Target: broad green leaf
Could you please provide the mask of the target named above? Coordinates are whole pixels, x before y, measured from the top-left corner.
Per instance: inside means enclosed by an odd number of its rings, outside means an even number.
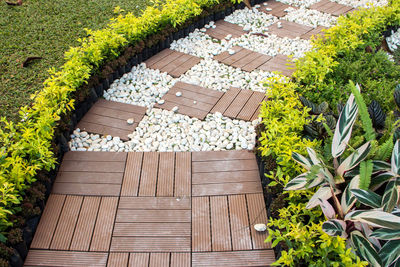
[[[394,215],[383,211],[375,210],[357,210],[359,211],[354,211],[349,213],[345,216],[345,220],[359,221],[362,222],[366,223],[373,227],[379,227],[397,230],[398,229],[400,229],[400,217]]]
[[[382,265],[378,254],[374,247],[369,241],[368,239],[364,237],[362,233],[359,231],[353,231],[350,236],[352,241],[353,247],[357,255],[362,259],[369,262],[372,266],[377,267]]]
[[[377,239],[386,240],[391,240],[400,239],[400,229],[394,230],[392,229],[380,228],[376,230],[371,234],[372,237],[376,237]]]
[[[351,136],[352,129],[358,113],[358,108],[354,98],[354,94],[351,94],[339,117],[335,130],[334,136],[332,142],[332,154],[333,158],[337,158],[344,152],[349,141]]]
[[[397,204],[399,192],[398,191],[396,181],[390,180],[392,181],[389,181],[385,189],[385,192],[382,199],[382,204],[383,210],[387,212],[391,212]]]
[[[373,208],[379,208],[381,207],[382,197],[374,192],[369,190],[357,189],[351,189],[351,191],[358,201],[363,204],[369,206]]]
[[[385,172],[377,175],[374,175],[371,179],[370,189],[373,191],[374,191],[384,184],[386,182],[393,178],[393,173],[389,172]]]
[[[356,167],[360,162],[366,158],[371,149],[371,145],[370,142],[366,143],[360,147],[343,161],[340,165],[336,171],[338,175],[343,176],[344,173]]]
[[[373,168],[373,164],[371,160],[369,160],[361,162],[360,167],[360,181],[359,188],[361,189],[368,190],[371,182],[371,177]]]
[[[362,231],[360,230],[364,235],[371,243],[378,252],[381,248],[382,247],[378,239],[374,237],[371,236],[372,232],[371,228],[368,224],[364,223],[356,222],[354,224],[360,223]]]
[[[298,153],[294,152],[292,154],[292,158],[306,169],[309,170],[310,170],[311,166],[313,165],[311,161],[302,155]]]
[[[327,200],[332,197],[331,191],[329,186],[321,186],[314,194],[309,201],[306,206],[307,209],[311,209],[319,205],[320,205],[320,199],[323,200]],[[335,189],[335,194],[339,194],[340,192],[340,190]]]
[[[332,219],[323,223],[322,228],[322,230],[326,233],[331,236],[339,236],[343,238],[345,238],[347,237],[346,228],[346,224],[344,221],[336,219]]]
[[[285,190],[302,190],[306,189],[307,180],[306,177],[308,173],[309,172],[301,174],[300,175],[294,178],[287,183],[284,189]]]
[[[380,251],[379,250],[379,255],[382,260],[382,263],[385,265],[383,266],[388,266],[398,259],[399,259],[400,255],[400,240],[391,240],[384,244],[384,245]]]
[[[352,207],[356,201],[357,200],[353,194],[352,195],[351,189],[358,189],[359,187],[359,183],[360,179],[359,175],[358,175],[354,177],[346,187],[342,195],[341,201],[341,205],[343,210],[343,213],[346,214]]]
[[[391,169],[392,173],[397,174],[395,175],[400,175],[400,144],[399,140],[397,140],[394,146],[392,154],[391,163]]]
[[[326,200],[324,199],[319,199],[320,201],[320,206],[323,213],[327,219],[335,219],[336,212],[335,211],[331,204]]]
[[[377,160],[373,160],[373,174],[374,174],[381,171],[390,171],[391,169],[391,165],[389,163],[382,161]]]
[[[312,148],[308,147],[306,148],[311,160],[312,164],[317,165],[322,165],[320,160],[317,154]]]

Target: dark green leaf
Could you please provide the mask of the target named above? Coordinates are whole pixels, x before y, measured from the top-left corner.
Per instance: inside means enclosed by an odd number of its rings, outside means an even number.
[[[368,109],[369,114],[372,121],[372,123],[375,129],[383,129],[385,125],[386,115],[383,111],[380,105],[377,101],[373,100],[369,106]]]
[[[391,240],[400,239],[400,229],[396,230],[390,229],[381,228],[376,230],[371,234],[372,237],[376,237],[377,239],[386,240]]]
[[[358,210],[349,213],[345,216],[345,220],[349,220],[363,222],[368,224],[373,227],[379,227],[397,230],[398,229],[400,229],[400,217],[394,215],[383,211],[375,210]]]
[[[383,184],[389,180],[393,178],[393,174],[390,172],[385,172],[373,176],[371,180],[370,188],[371,190],[375,190],[377,189]]]
[[[400,109],[400,89],[399,85],[397,85],[394,91],[394,99],[396,104],[399,109]]]
[[[373,208],[379,208],[381,207],[382,197],[379,195],[373,192],[374,191],[359,189],[351,189],[351,191],[358,201],[363,204],[369,206]]]
[[[322,230],[326,233],[331,236],[340,236],[344,238],[348,237],[347,236],[346,231],[346,224],[344,221],[336,219],[332,219],[323,223],[322,228]]]
[[[364,237],[362,233],[358,231],[353,231],[351,234],[351,239],[353,246],[354,249],[358,256],[362,259],[369,262],[372,266],[381,266],[381,261],[379,256],[373,245],[370,243],[368,239]]]
[[[400,175],[400,144],[399,140],[397,140],[394,146],[392,154],[391,163],[391,169],[394,174]]]
[[[393,181],[389,181],[385,189],[385,192],[382,199],[382,204],[383,210],[387,212],[391,212],[393,210],[397,203],[398,199],[398,191],[396,183],[396,181],[391,180]]]
[[[391,240],[387,242],[386,242],[382,248],[379,252],[379,255],[382,260],[382,263],[385,265],[383,266],[388,266],[391,264],[400,257],[400,240]]]

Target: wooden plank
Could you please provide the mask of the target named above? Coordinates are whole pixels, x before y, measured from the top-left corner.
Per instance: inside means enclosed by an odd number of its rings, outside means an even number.
[[[161,223],[157,222],[158,223],[116,223],[114,227],[113,236],[127,236],[125,237],[146,236],[148,237],[153,236],[155,237],[160,236],[191,236],[191,223],[164,223],[166,222]]]
[[[167,65],[162,68],[163,71],[168,73],[172,76],[174,77],[175,76],[171,75],[171,72],[180,66],[191,58],[192,56],[188,54],[182,54],[174,60],[172,61]]]
[[[318,26],[312,30],[302,35],[301,38],[304,39],[308,40],[309,39],[313,36],[317,37],[317,35],[321,35],[323,36],[325,34],[323,30],[324,30],[328,28],[320,25]]]
[[[213,57],[213,59],[218,61],[221,62],[230,56],[229,52],[227,51],[225,51],[221,53],[220,54]],[[239,46],[235,46],[231,48],[236,53],[240,52],[240,51],[245,48]]]
[[[85,197],[83,201],[81,209],[78,220],[72,240],[70,250],[81,251],[88,251],[89,249],[91,239],[96,220],[99,206],[100,202],[100,197]]]
[[[165,57],[173,53],[173,50],[166,48],[168,49],[165,49],[153,56],[149,59],[145,61],[146,66],[150,68],[151,68],[152,64],[153,65],[159,61],[163,60]]]
[[[221,40],[226,38],[225,37],[229,34],[221,29],[217,28],[208,28],[205,33],[209,35],[211,37],[215,39]]]
[[[175,83],[174,88],[181,88],[185,90],[200,94],[201,94],[212,97],[218,99],[223,95],[223,92],[222,92],[207,88],[192,84],[188,83],[184,83],[184,82],[179,81]]]
[[[36,231],[33,240],[31,244],[31,248],[48,249],[50,245],[53,235],[57,225],[58,220],[62,210],[66,196],[64,195],[59,195],[51,194],[48,199]]]
[[[186,115],[190,117],[194,117],[199,119],[203,121],[208,113],[208,112],[190,107],[183,105],[170,102],[165,102],[165,103],[161,105],[157,104],[155,106],[156,108],[160,108],[168,110],[172,110],[176,105],[178,107],[178,111],[176,111],[180,114]]]
[[[56,183],[71,183],[94,184],[120,184],[122,183],[123,173],[108,173],[82,172],[58,172],[56,180]]]
[[[155,69],[160,69],[160,70],[172,62],[176,59],[180,57],[183,53],[181,53],[177,51],[173,51],[172,53],[165,57],[161,60],[151,66],[150,68]]]
[[[171,262],[170,266],[173,267],[190,267],[191,265],[191,254],[189,253],[171,253]]]
[[[133,131],[137,124],[136,122],[132,125],[127,124],[126,120],[124,120],[116,118],[108,117],[91,113],[88,112],[81,120],[81,122],[86,122],[110,127],[124,130],[129,131]]]
[[[259,57],[259,53],[252,52],[247,55],[239,60],[231,64],[232,66],[237,68],[241,68],[247,65],[258,58]]]
[[[212,251],[231,251],[232,249],[230,228],[229,219],[227,198],[224,196],[216,196],[210,198],[211,227],[212,247]]]
[[[192,57],[181,65],[171,72],[171,75],[174,77],[178,77],[185,73],[193,67],[199,63],[200,63],[201,59],[197,57],[193,57],[192,55]]]
[[[129,262],[129,267],[148,267],[150,255],[150,253],[130,253]]]
[[[232,151],[209,151],[193,152],[192,154],[192,158],[193,162],[206,161],[210,161],[231,160],[255,160],[256,158],[254,153],[246,150],[234,150]]]
[[[217,183],[210,184],[204,184],[192,185],[192,192],[193,196],[202,196],[225,195],[235,194],[254,193],[258,193],[262,192],[261,181],[257,181],[255,182],[246,182],[215,184]]]
[[[242,251],[224,252],[202,253],[193,253],[192,258],[192,267],[203,266],[265,266],[269,266],[275,261],[274,250],[255,250],[253,251]]]
[[[115,161],[124,162],[126,161],[127,153],[125,152],[100,152],[80,151],[69,151],[63,155],[63,161],[87,161],[104,162],[108,162]]]
[[[123,103],[114,101],[110,101],[103,99],[100,98],[95,104],[96,107],[103,107],[111,109],[115,109],[115,110],[127,112],[137,114],[145,114],[147,108],[141,106]]]
[[[237,118],[243,120],[250,121],[254,113],[257,111],[260,104],[264,98],[265,96],[265,94],[260,92],[254,92],[237,116]]]
[[[169,267],[170,259],[170,253],[152,253],[151,252],[150,257],[149,267]]]
[[[157,190],[156,196],[173,196],[174,184],[174,180],[175,154],[172,152],[163,152],[165,153],[160,153],[158,173]]]
[[[255,170],[259,169],[256,162],[253,158],[252,160],[222,160],[218,161],[202,162],[193,162],[192,166],[193,170],[193,173],[206,172],[213,172],[232,171]]]
[[[251,171],[236,171],[232,172],[228,171],[227,172],[205,173],[196,173],[192,174],[192,185],[207,184],[219,184],[226,183],[249,182],[259,182],[260,180],[259,171],[255,170]]]
[[[232,250],[252,250],[252,243],[251,236],[249,228],[249,222],[245,195],[228,195],[229,208],[230,222],[231,227],[232,243]]]
[[[108,259],[107,267],[123,267],[128,265],[129,255],[129,253],[110,253]]]
[[[125,162],[93,162],[71,161],[63,161],[60,167],[59,171],[63,172],[67,171],[72,172],[104,172],[108,173],[113,172],[123,172],[125,167]]]
[[[240,90],[239,88],[231,87],[221,98],[215,105],[212,109],[211,112],[212,113],[221,112],[219,113],[224,113],[225,111],[236,97],[240,92]]]
[[[191,153],[189,152],[177,152],[175,155],[175,184],[174,195],[177,196],[181,197],[186,196],[190,196],[191,194],[191,176],[192,172],[191,165]]]
[[[190,198],[180,198],[178,199],[174,197],[121,197],[120,200],[118,209],[129,209],[144,210],[148,210],[152,209],[159,210],[167,209],[169,210],[178,209],[176,210],[182,209],[182,210],[191,208]]]
[[[224,20],[220,20],[215,23],[216,27],[221,26],[231,29],[231,32],[236,32],[238,36],[243,35],[241,34],[245,33],[245,32],[242,27],[236,24],[231,23]]]
[[[116,222],[126,223],[137,222],[145,223],[160,222],[166,223],[173,222],[179,223],[190,222],[191,218],[190,210],[130,210],[118,209],[117,215]]]
[[[331,1],[327,0],[322,0],[314,4],[309,7],[311,9],[315,9],[320,8],[328,4],[328,6]]]
[[[212,105],[216,103],[220,97],[218,96],[214,96],[215,92],[217,92],[221,94],[221,95],[223,94],[219,92],[214,90],[201,87],[201,89],[199,89],[195,93],[194,88],[190,88],[189,86],[185,88],[179,88],[174,86],[174,87],[169,90],[169,93],[174,95],[178,92],[183,92],[181,91],[185,90],[185,97],[187,98],[200,100],[200,101],[205,103],[212,104]]]
[[[211,251],[211,243],[210,220],[210,205],[208,197],[194,197],[192,200],[192,252],[200,252]]]
[[[268,237],[268,232],[258,232],[254,229],[254,225],[260,223],[267,223],[268,221],[265,204],[264,198],[262,193],[257,194],[248,194],[246,195],[248,211],[249,216],[250,228],[252,237],[253,249],[264,249],[272,247],[270,243],[264,243],[264,240]]]
[[[109,249],[112,232],[116,210],[117,209],[118,199],[117,197],[102,197],[101,202],[95,227],[92,240],[90,247],[90,251],[108,251]]]
[[[237,52],[235,54],[231,55],[223,60],[222,63],[229,65],[231,65],[236,62],[245,57],[253,53],[252,51],[244,48]]]
[[[50,266],[54,267],[59,266],[63,266],[67,267],[72,266],[80,266],[78,267],[87,266],[106,266],[107,260],[107,253],[81,252],[63,251],[41,250],[32,250],[31,248],[25,261],[25,266]]]
[[[223,114],[223,115],[227,117],[236,118],[236,117],[245,105],[252,95],[253,93],[253,91],[249,90],[241,90],[234,100]]]
[[[178,97],[174,94],[170,93],[168,93],[162,97],[166,101],[174,103],[177,105],[183,105],[190,108],[197,109],[207,112],[209,112],[213,107],[216,101],[212,104],[211,104],[201,101],[201,97],[200,99],[193,98],[189,96],[191,95],[187,95],[185,91],[182,91],[182,96]],[[194,104],[194,102],[195,101],[198,103]]]
[[[129,139],[128,135],[132,134],[134,130],[125,130],[102,125],[94,123],[87,122],[85,121],[80,121],[77,126],[81,131],[85,131],[89,133],[100,134],[105,135],[118,136],[120,137],[122,141],[128,141]],[[134,123],[134,127],[138,126]]]
[[[190,238],[188,237],[132,237],[113,237],[111,245],[111,251],[125,252],[190,252]]]
[[[253,115],[251,119],[251,121],[253,121],[259,118],[260,112],[261,103],[264,101],[268,101],[268,99],[266,95],[263,100],[258,107],[256,111]]]
[[[291,8],[298,9],[298,7],[287,5],[280,2],[274,1],[268,1],[268,5],[266,6],[262,6],[259,10],[267,14],[270,14],[279,18],[282,17],[283,17],[288,13],[284,10],[290,7]],[[265,9],[267,8],[271,8],[272,10],[269,11]]]
[[[144,115],[144,113],[135,113],[127,112],[109,108],[94,105],[89,111],[88,113],[94,114],[106,117],[116,118],[121,120],[125,120],[125,121],[131,118],[133,118],[135,122],[140,122]]]
[[[264,64],[269,61],[272,57],[267,55],[261,54],[259,54],[259,57],[258,57],[254,60],[248,64],[247,64],[241,68],[241,69],[245,71],[250,72],[254,70],[259,67],[259,66]]]
[[[119,196],[121,188],[121,184],[102,184],[80,183],[59,183],[57,182],[53,184],[52,192],[57,194],[76,195],[102,196]],[[81,173],[81,175],[85,175],[85,173]]]
[[[159,153],[155,152],[146,152],[148,153],[144,153],[142,166],[141,177],[139,188],[139,196],[155,196],[156,191],[157,175],[159,157]]]
[[[121,196],[137,196],[139,187],[141,168],[142,164],[143,154],[142,152],[129,152],[126,164],[126,167],[123,180],[121,191]]]

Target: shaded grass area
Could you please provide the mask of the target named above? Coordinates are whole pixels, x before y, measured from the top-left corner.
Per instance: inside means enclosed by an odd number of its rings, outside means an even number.
[[[63,54],[71,46],[79,45],[77,39],[85,36],[84,28],[95,29],[103,28],[108,23],[110,18],[115,17],[114,8],[118,6],[127,11],[131,11],[138,15],[142,9],[146,7],[148,0],[63,0],[51,1],[25,0],[22,6],[8,6],[4,1],[0,2],[0,116],[5,116],[10,120],[16,121],[19,107],[30,103],[30,95],[43,87],[43,82],[48,76],[48,69],[52,67],[59,67],[64,63]],[[42,59],[32,61],[28,66],[23,68],[22,64],[26,58],[31,56],[42,57]]]

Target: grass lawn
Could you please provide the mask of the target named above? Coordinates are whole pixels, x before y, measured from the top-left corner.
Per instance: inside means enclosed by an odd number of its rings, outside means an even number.
[[[69,47],[78,45],[77,39],[86,35],[83,28],[98,29],[103,28],[114,15],[113,11],[116,5],[127,11],[131,11],[137,14],[146,6],[148,0],[61,0],[53,1],[25,0],[22,6],[8,6],[4,1],[0,1],[0,116],[5,116],[10,120],[16,120],[18,109],[22,106],[30,103],[30,94],[41,89],[43,82],[48,76],[47,70],[51,67],[60,67],[64,62],[63,57],[64,53]],[[25,58],[34,56],[42,57],[43,59],[32,61],[27,68],[21,66]]]

